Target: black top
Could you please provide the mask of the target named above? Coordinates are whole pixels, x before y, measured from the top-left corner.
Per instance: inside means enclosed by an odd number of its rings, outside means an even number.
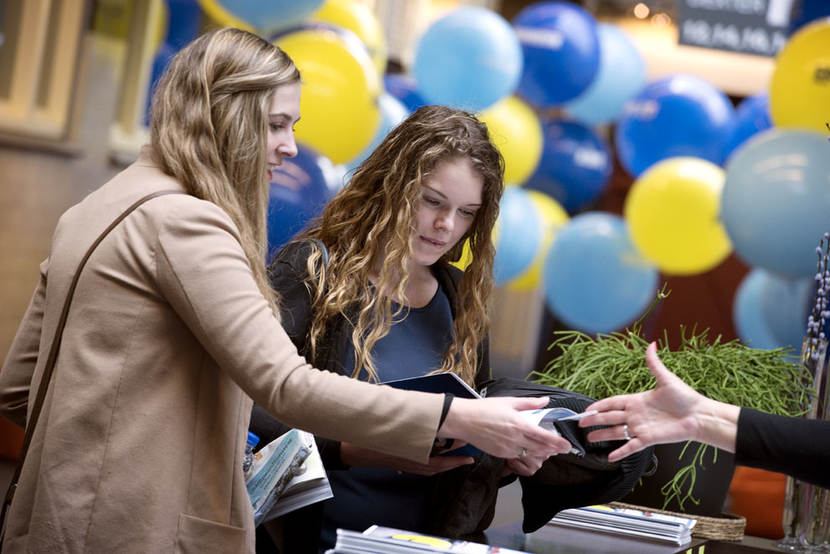
[[[830,489],[830,421],[797,418],[774,415],[747,408],[741,408],[738,421],[735,457],[736,464],[785,473],[794,477]]]
[[[352,327],[348,320],[355,317],[354,309],[347,310],[349,318],[342,315],[333,318],[327,326],[324,339],[318,346],[315,356],[311,359],[307,339],[311,324],[311,309],[312,293],[308,284],[307,263],[312,247],[310,241],[288,243],[279,253],[268,268],[271,285],[280,293],[280,308],[283,326],[300,353],[316,368],[350,375],[344,363],[350,344]],[[287,553],[316,553],[322,525],[323,503],[317,503],[283,516],[283,545]],[[421,531],[438,534],[446,520],[453,518],[453,514],[439,508],[446,505],[447,491],[450,485],[460,488],[466,481],[471,466],[463,466],[441,474],[432,480],[434,485],[424,492],[428,497],[426,512],[430,514],[429,528]],[[438,262],[431,269],[447,299],[453,318],[457,312],[458,288],[463,272],[449,264]],[[250,429],[260,437],[262,446],[290,429],[255,405],[251,417]],[[317,436],[316,441],[327,471],[348,469],[339,456],[340,442]],[[490,378],[488,341],[486,336],[478,348],[478,363],[476,377],[476,388]],[[492,491],[486,503],[481,503],[480,530],[485,529],[493,517],[496,491]],[[266,546],[267,538],[257,530],[257,552],[269,552]],[[478,513],[479,505],[467,510]]]

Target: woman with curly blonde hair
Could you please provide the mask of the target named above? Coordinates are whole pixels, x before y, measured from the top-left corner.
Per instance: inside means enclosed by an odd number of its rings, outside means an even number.
[[[436,372],[454,372],[475,389],[490,377],[487,343],[488,306],[493,285],[494,248],[491,238],[503,189],[503,159],[489,138],[486,126],[469,113],[441,106],[427,106],[419,109],[391,132],[355,172],[348,184],[326,207],[321,217],[279,253],[268,269],[272,284],[283,298],[284,325],[300,351],[320,367],[365,381],[385,382]],[[438,474],[474,462],[470,456],[433,456],[428,463],[415,463],[350,444],[318,439],[335,497],[325,503],[321,550],[332,547],[337,527],[362,530],[372,523],[425,532],[433,527],[428,505]],[[308,536],[312,513],[293,516],[285,537],[293,552]],[[280,425],[255,409],[251,429],[269,438],[282,432]],[[514,471],[531,475],[542,462],[526,456],[510,464]],[[472,257],[464,272],[450,264],[460,260],[466,243]],[[294,544],[291,533],[301,535]]]

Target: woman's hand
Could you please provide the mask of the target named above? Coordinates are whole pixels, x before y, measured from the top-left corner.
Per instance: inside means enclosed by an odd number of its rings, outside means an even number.
[[[527,456],[508,459],[506,465],[509,469],[509,473],[514,473],[523,476],[531,476],[537,472],[542,466],[545,461],[549,457],[539,457],[528,455]]]
[[[463,440],[494,456],[508,459],[521,458],[545,459],[549,456],[568,452],[571,446],[569,442],[556,434],[538,426],[522,415],[519,411],[543,408],[549,403],[548,397],[528,397],[524,398],[502,397],[480,399],[470,399],[454,398],[444,423],[438,432],[438,436],[455,438]],[[532,461],[531,465],[521,464],[527,472],[536,463]]]
[[[735,430],[739,408],[711,400],[701,395],[668,370],[656,354],[656,343],[651,343],[646,350],[646,364],[657,382],[657,387],[649,391],[606,398],[588,406],[586,410],[598,410],[598,414],[583,418],[579,423],[580,427],[607,425],[611,427],[592,431],[586,436],[589,441],[618,440],[626,439],[626,443],[608,455],[609,461],[614,462],[654,444],[677,442],[691,439],[711,444],[734,452]]]
[[[340,457],[342,462],[353,467],[382,467],[419,475],[430,476],[462,466],[472,464],[474,459],[468,456],[432,456],[427,464],[418,463],[402,458],[363,448],[352,443],[343,442],[340,447]]]

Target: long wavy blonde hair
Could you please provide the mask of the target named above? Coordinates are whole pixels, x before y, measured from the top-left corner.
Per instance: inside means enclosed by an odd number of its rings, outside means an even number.
[[[266,144],[269,105],[277,87],[300,81],[300,75],[292,60],[280,49],[254,34],[237,29],[227,28],[205,33],[176,54],[158,83],[153,98],[150,127],[153,158],[162,170],[178,180],[191,195],[217,204],[228,214],[239,230],[242,246],[258,286],[279,318],[278,297],[270,286],[266,272],[268,181]]]
[[[338,315],[358,314],[351,323],[355,357],[353,378],[364,368],[373,382],[379,379],[370,353],[374,344],[388,333],[393,322],[406,315],[407,307],[393,302],[392,298],[404,298],[409,277],[408,264],[412,256],[411,238],[422,185],[441,162],[466,157],[483,179],[482,203],[470,228],[462,239],[441,259],[445,262],[459,261],[465,239],[469,239],[472,261],[461,278],[453,328],[454,336],[438,371],[454,371],[470,384],[474,382],[478,360],[477,350],[489,327],[489,300],[493,285],[493,263],[495,250],[490,238],[503,188],[503,158],[491,142],[485,125],[469,113],[441,106],[424,106],[393,130],[355,172],[347,186],[328,204],[323,213],[299,239],[317,238],[327,246],[330,258],[325,267],[320,261],[320,252],[315,249],[308,261],[309,283],[314,293],[309,344],[312,358],[325,335],[327,324]],[[368,286],[374,260],[384,260],[373,289]]]

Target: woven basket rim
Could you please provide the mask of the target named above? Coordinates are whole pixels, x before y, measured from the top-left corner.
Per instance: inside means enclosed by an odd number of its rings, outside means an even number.
[[[620,502],[610,502],[611,506],[664,514],[675,516],[696,519],[697,523],[692,531],[692,536],[701,538],[719,540],[738,541],[743,539],[746,524],[746,520],[744,516],[728,513],[724,513],[720,517],[704,516],[659,509]]]

